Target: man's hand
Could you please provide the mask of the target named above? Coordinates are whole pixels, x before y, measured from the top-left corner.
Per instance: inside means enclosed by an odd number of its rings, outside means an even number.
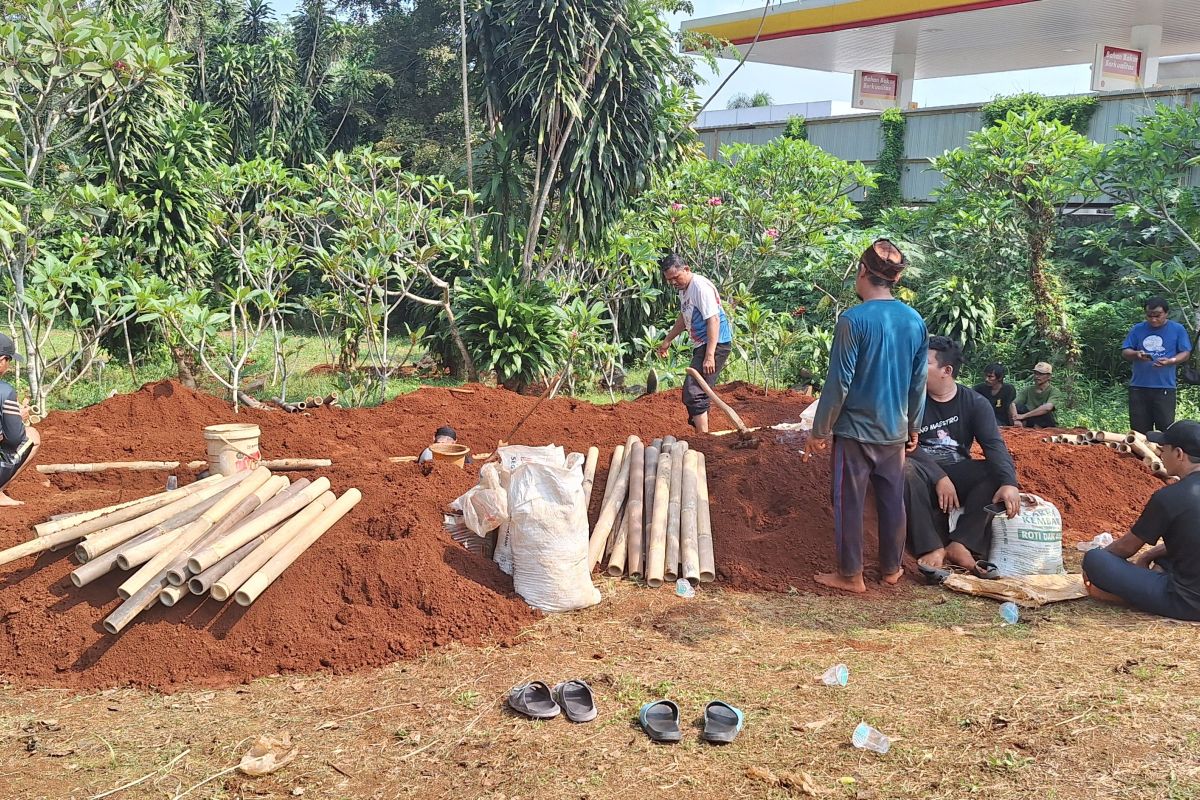
[[[1137,359],[1143,361],[1150,361],[1154,359],[1148,352],[1142,351],[1138,351],[1136,354]]]
[[[28,424],[32,413],[31,406],[24,400],[20,402],[20,413],[23,423]]]
[[[918,445],[918,433],[915,431],[910,433],[909,439],[905,447],[906,454],[910,454],[916,450]]]
[[[952,511],[960,507],[959,501],[955,487],[949,477],[943,477],[936,483],[935,488],[938,500],[939,506],[942,512],[948,514]]]
[[[1020,507],[1020,498],[1019,491],[1016,487],[1009,485],[1001,487],[995,494],[992,499],[992,503],[1001,503],[1004,505],[1006,514],[1009,519],[1013,519],[1019,513]]]
[[[1174,366],[1174,360],[1165,357],[1154,360],[1153,366],[1157,367],[1161,367]]]
[[[813,453],[821,453],[826,452],[829,448],[829,438],[824,438],[810,437],[808,444],[808,450]]]
[[[1147,569],[1150,569],[1154,561],[1156,555],[1152,548],[1146,550],[1137,556],[1133,563],[1137,566]]]
[[[668,354],[670,346],[670,341],[664,341],[657,349],[656,353],[659,358],[666,358]]]
[[[716,373],[715,354],[706,354],[702,364],[702,370],[705,375],[710,375]]]

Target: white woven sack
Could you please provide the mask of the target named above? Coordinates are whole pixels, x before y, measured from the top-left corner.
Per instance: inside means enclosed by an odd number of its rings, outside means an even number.
[[[1062,521],[1060,511],[1050,502],[1033,494],[1020,494],[1020,512],[1011,520],[1005,515],[997,515],[992,522],[992,542],[988,560],[996,564],[1001,576],[1010,577],[1060,574],[1064,572],[1062,554]]]

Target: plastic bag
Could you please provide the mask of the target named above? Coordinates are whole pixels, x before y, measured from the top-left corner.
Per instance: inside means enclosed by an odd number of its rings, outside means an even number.
[[[1062,554],[1062,521],[1060,512],[1052,503],[1036,495],[1022,493],[1019,514],[1011,520],[1000,514],[992,521],[992,542],[988,560],[996,564],[1001,575],[1007,577],[1020,577],[1034,575],[1052,575],[1064,573]]]
[[[550,445],[538,447],[517,445],[510,445],[498,448],[499,474],[501,488],[507,496],[512,474],[519,466],[527,464],[539,464],[560,467],[565,463],[565,452],[561,446]],[[505,574],[513,575],[513,555],[510,526],[507,520],[500,524],[493,558]]]
[[[561,612],[589,607],[601,601],[600,592],[592,585],[588,549],[588,521],[582,484],[582,454],[574,454],[558,465],[529,462],[517,466],[510,475],[508,502],[509,514],[509,537],[512,555],[514,588],[530,605],[547,612]]]
[[[476,535],[483,537],[500,527],[508,519],[507,500],[507,493],[501,486],[499,467],[494,463],[488,463],[481,469],[479,485],[468,491],[451,505],[462,511],[464,524]]]

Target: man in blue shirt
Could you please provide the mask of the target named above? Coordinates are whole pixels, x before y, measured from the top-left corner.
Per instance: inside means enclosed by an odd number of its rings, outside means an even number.
[[[659,357],[666,358],[671,341],[686,329],[693,348],[691,367],[703,375],[710,387],[716,385],[731,350],[732,330],[715,285],[708,279],[692,272],[685,259],[672,252],[659,261],[665,279],[678,293],[681,313],[657,350]],[[688,422],[700,433],[708,433],[709,397],[689,375],[684,381],[682,399],[689,415]]]
[[[906,534],[904,453],[915,449],[926,396],[927,364],[927,331],[923,320],[913,309],[893,297],[892,292],[907,264],[901,251],[889,240],[879,239],[865,251],[858,265],[855,290],[863,303],[841,314],[836,325],[829,371],[814,419],[810,448],[818,452],[826,449],[828,437],[833,436],[832,488],[837,572],[817,574],[814,580],[823,585],[849,592],[866,592],[863,571],[863,512],[868,482],[874,487],[877,507],[880,569],[882,581],[893,586],[902,576],[901,564]]]
[[[1145,321],[1134,326],[1122,345],[1122,356],[1132,363],[1132,377],[1129,387],[1129,412],[1131,429],[1144,434],[1156,429],[1163,432],[1175,421],[1177,376],[1176,365],[1186,362],[1191,355],[1191,342],[1187,330],[1180,324],[1168,319],[1169,308],[1166,300],[1156,296],[1145,303]]]
[[[23,505],[23,501],[18,501],[8,496],[3,490],[33,460],[41,441],[37,431],[26,424],[30,416],[30,408],[18,400],[14,388],[8,383],[0,380],[0,507],[10,507]],[[22,359],[16,352],[13,340],[8,335],[0,334],[0,377],[7,373],[12,363]]]

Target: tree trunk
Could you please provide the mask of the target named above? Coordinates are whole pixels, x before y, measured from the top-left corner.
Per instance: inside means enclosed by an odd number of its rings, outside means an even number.
[[[182,385],[187,388],[195,390],[197,387],[194,368],[194,362],[190,355],[180,346],[173,345],[169,348],[176,367],[178,379]]]
[[[1052,266],[1046,258],[1049,240],[1049,230],[1043,227],[1036,227],[1030,238],[1030,279],[1033,291],[1035,322],[1039,335],[1046,341],[1052,344],[1062,356],[1070,374],[1077,367],[1081,354],[1070,327],[1065,307],[1056,290],[1056,281],[1052,273]]]

